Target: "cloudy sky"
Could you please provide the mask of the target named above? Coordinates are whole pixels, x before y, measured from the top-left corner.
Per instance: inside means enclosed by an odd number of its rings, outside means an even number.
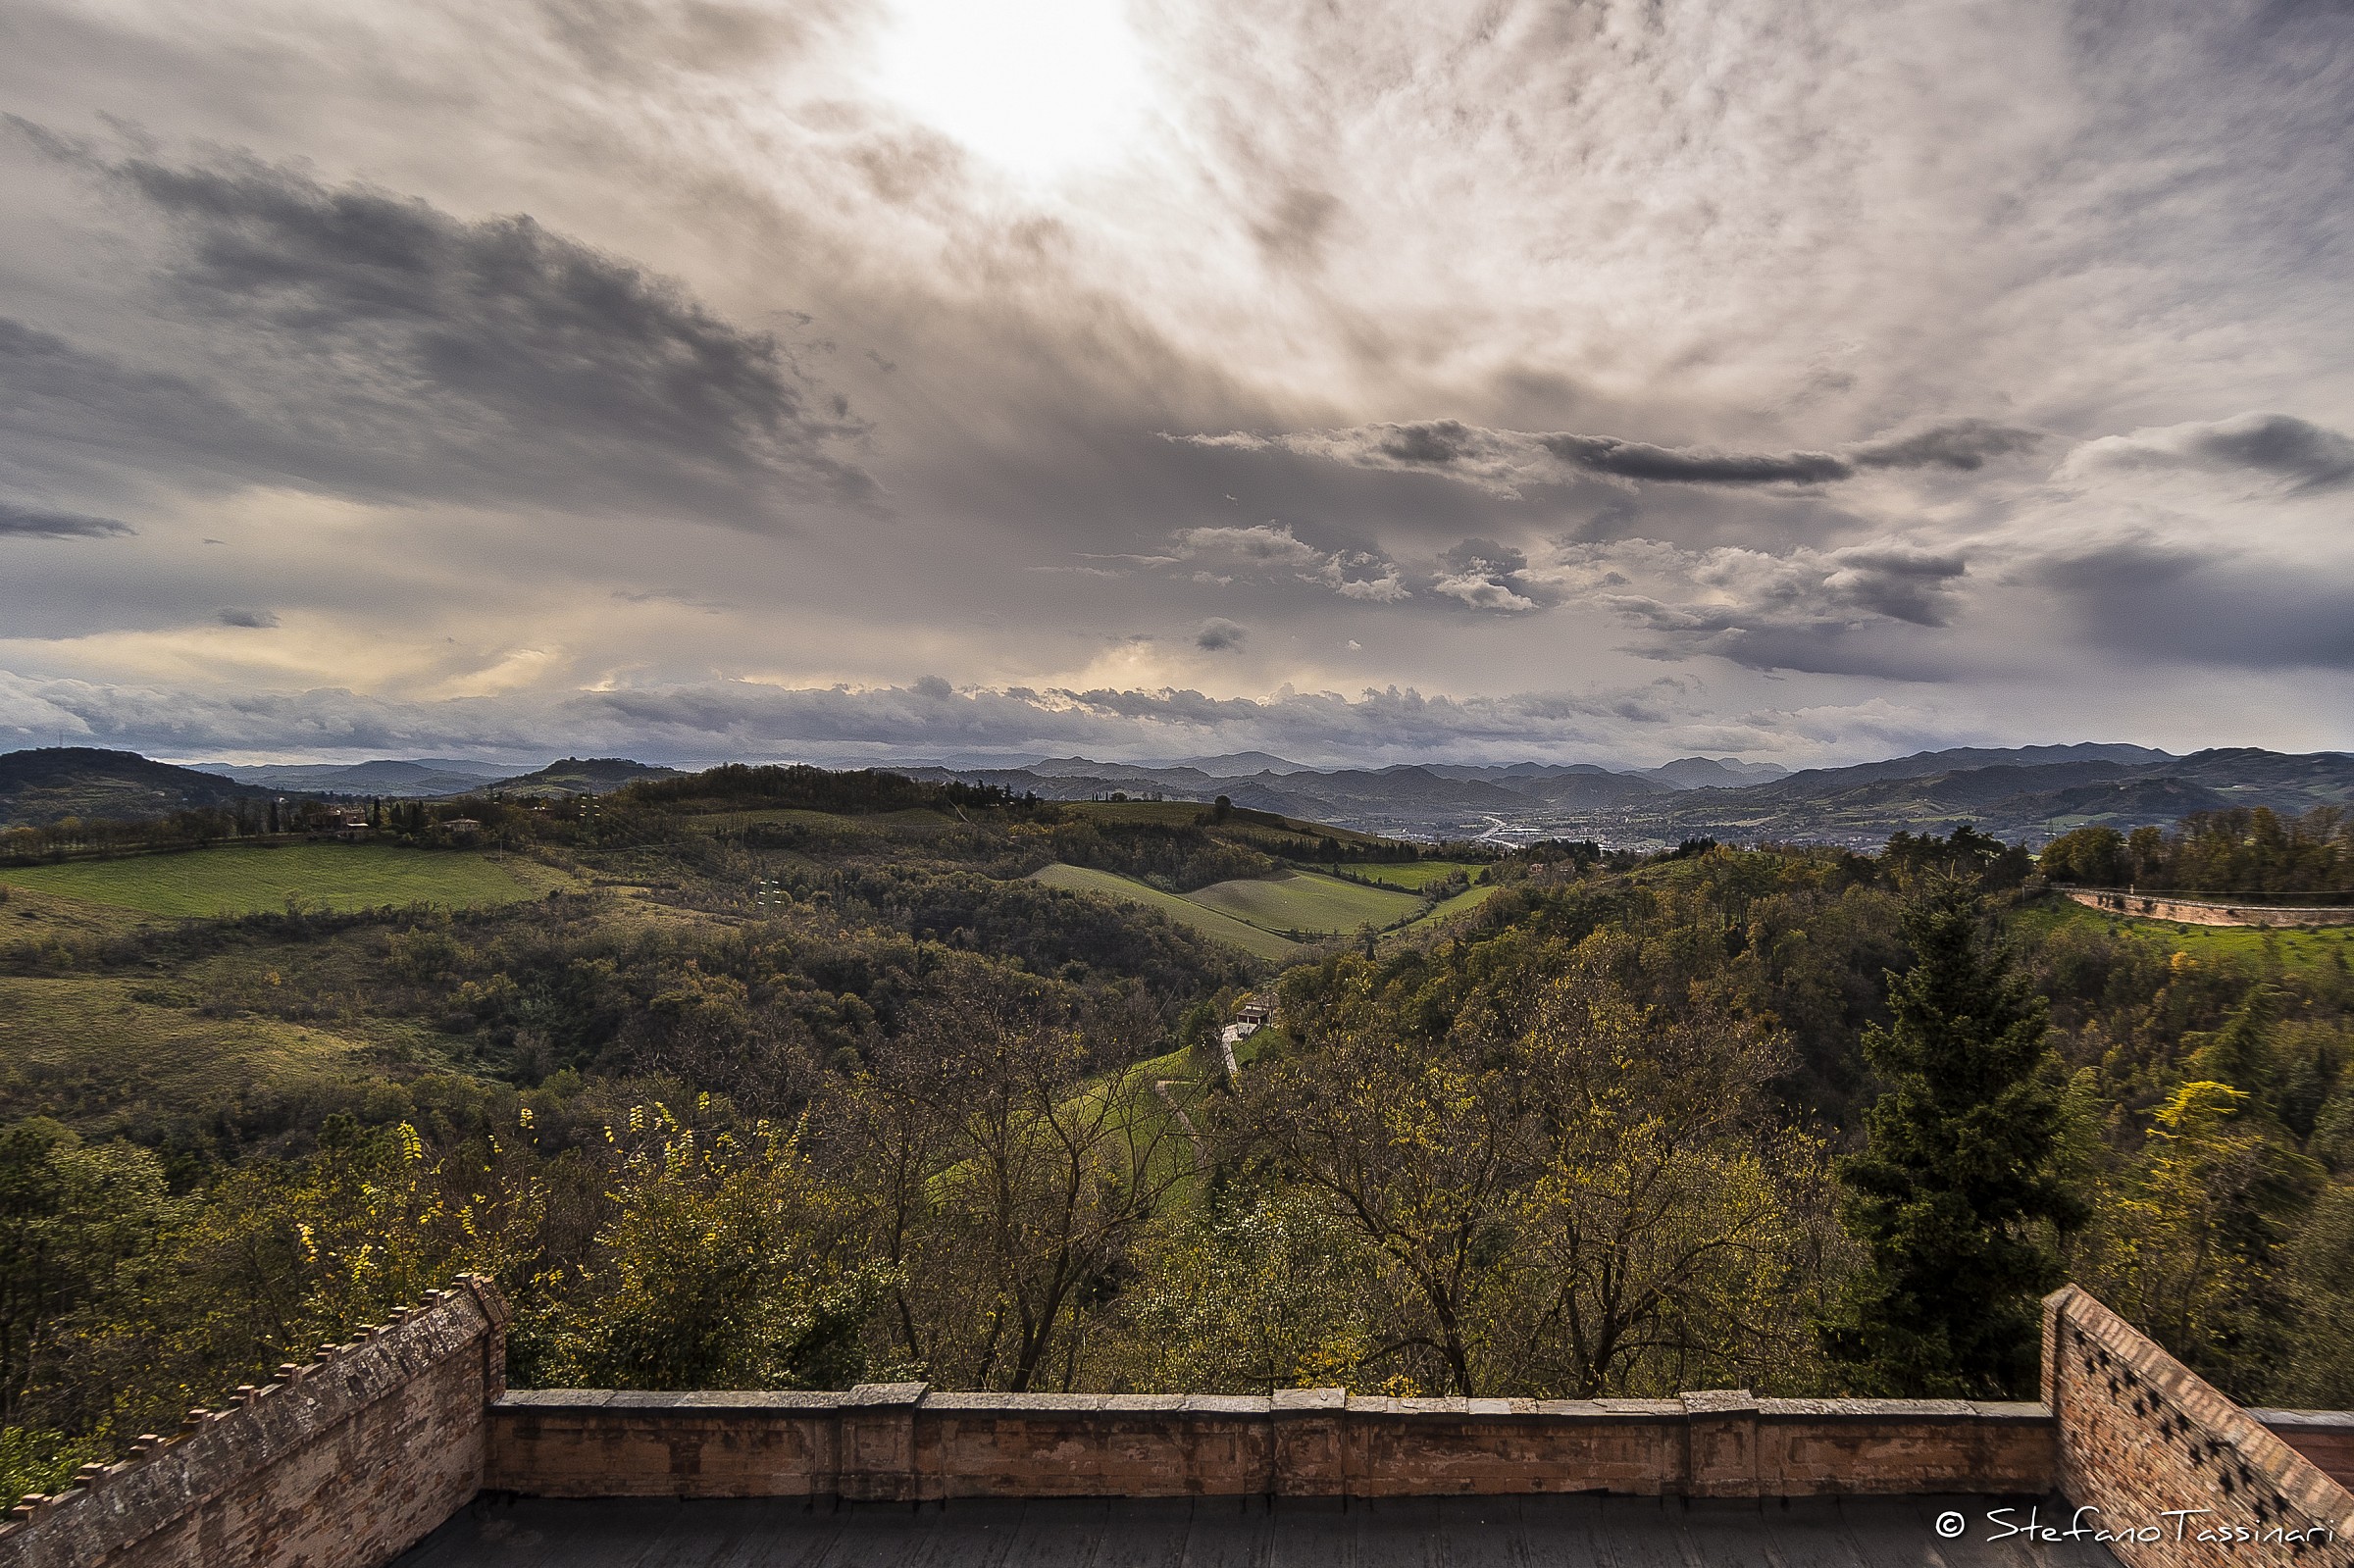
[[[1155,759],[1261,747],[1314,763],[1541,758],[1648,764],[1698,751],[1807,765],[1966,742],[2354,747],[2353,11],[2330,3],[1473,3],[1469,0],[547,0],[493,6],[403,0],[13,0],[0,39],[0,744],[108,743],[184,759],[625,753],[650,758],[1068,755]]]

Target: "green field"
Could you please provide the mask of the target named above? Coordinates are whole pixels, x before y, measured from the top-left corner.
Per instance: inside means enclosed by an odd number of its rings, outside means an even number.
[[[1483,864],[1431,860],[1409,862],[1351,864],[1341,868],[1347,875],[1409,890],[1418,891],[1458,872],[1472,878],[1485,869]]]
[[[2123,918],[2068,901],[2048,898],[2011,917],[2021,934],[2039,936],[2063,925],[2118,930],[2122,935],[2158,943],[2203,961],[2233,959],[2263,970],[2277,965],[2284,971],[2317,970],[2354,963],[2354,926],[2326,927],[2313,931],[2250,928],[2185,927],[2167,921]]]
[[[1184,895],[1170,893],[1114,873],[1055,863],[1032,875],[1050,885],[1101,893],[1156,909],[1204,936],[1239,946],[1258,956],[1279,961],[1300,956],[1304,941],[1352,934],[1369,925],[1379,932],[1410,921],[1404,929],[1411,932],[1475,908],[1498,889],[1492,886],[1475,887],[1429,907],[1411,893],[1341,881],[1319,873],[1285,871],[1265,879],[1236,880],[1212,885]],[[1303,934],[1300,941],[1282,934],[1294,931]]]
[[[183,1007],[148,1001],[149,987],[136,980],[0,977],[0,1120],[38,1111],[92,1133],[216,1110],[261,1091],[295,1099],[331,1084],[364,1082],[374,1042],[323,1028],[264,1017],[205,1018]]]
[[[1034,873],[1032,880],[1053,886],[1098,893],[1154,908],[1203,936],[1235,945],[1265,959],[1284,960],[1301,951],[1298,943],[1174,894],[1168,893],[1113,873],[1056,863]]]
[[[1502,890],[1499,885],[1490,885],[1473,887],[1441,901],[1433,907],[1428,916],[1416,926],[1447,920],[1477,908],[1490,897]]]
[[[1280,872],[1269,878],[1229,881],[1206,886],[1184,896],[1189,901],[1266,930],[1321,936],[1352,933],[1368,924],[1378,930],[1413,918],[1422,902],[1410,893],[1361,885],[1312,872]]]
[[[0,882],[45,893],[168,916],[204,916],[281,909],[293,897],[308,907],[344,909],[427,903],[448,906],[507,903],[535,897],[564,880],[558,874],[526,860],[497,860],[480,852],[411,850],[377,844],[304,843],[280,847],[230,846],[166,854],[0,868]]]

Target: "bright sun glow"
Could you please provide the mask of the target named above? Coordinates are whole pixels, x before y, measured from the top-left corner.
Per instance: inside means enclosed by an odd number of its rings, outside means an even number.
[[[897,0],[893,29],[883,42],[878,88],[909,113],[1007,172],[1040,180],[1119,157],[1142,121],[1146,87],[1138,42],[1125,20],[1123,0]]]

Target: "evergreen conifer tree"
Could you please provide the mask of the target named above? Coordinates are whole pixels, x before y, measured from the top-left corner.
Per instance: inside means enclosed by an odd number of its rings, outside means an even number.
[[[1903,920],[1916,962],[1905,975],[1890,975],[1891,1025],[1866,1034],[1865,1052],[1884,1090],[1867,1116],[1867,1147],[1842,1161],[1845,1224],[1869,1253],[1821,1334],[1830,1358],[1847,1366],[1859,1392],[1896,1396],[1983,1398],[2026,1394],[2036,1380],[2039,1340],[2038,1296],[2059,1283],[2059,1264],[2037,1221],[2066,1231],[2082,1222],[2083,1206],[2057,1175],[2064,1120],[2061,1081],[2045,1037],[2044,1003],[2010,973],[2006,955],[1981,941],[1974,883],[1960,878],[1929,878],[1916,889]]]

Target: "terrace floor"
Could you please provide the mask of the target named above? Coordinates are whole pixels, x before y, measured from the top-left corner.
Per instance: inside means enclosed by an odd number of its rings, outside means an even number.
[[[2010,1505],[2019,1524],[2037,1506],[2042,1524],[2068,1525],[2068,1507],[2054,1498],[1922,1497],[1716,1501],[1601,1496],[1429,1498],[1338,1501],[1246,1498],[1011,1501],[838,1505],[790,1499],[699,1500],[500,1500],[480,1498],[393,1565],[400,1568],[1007,1568],[1018,1565],[1281,1568],[1291,1564],[1470,1568],[2114,1568],[2107,1548],[2087,1542],[2034,1544],[1988,1522],[1988,1512]],[[1962,1536],[1940,1535],[1940,1514],[1962,1514]]]

